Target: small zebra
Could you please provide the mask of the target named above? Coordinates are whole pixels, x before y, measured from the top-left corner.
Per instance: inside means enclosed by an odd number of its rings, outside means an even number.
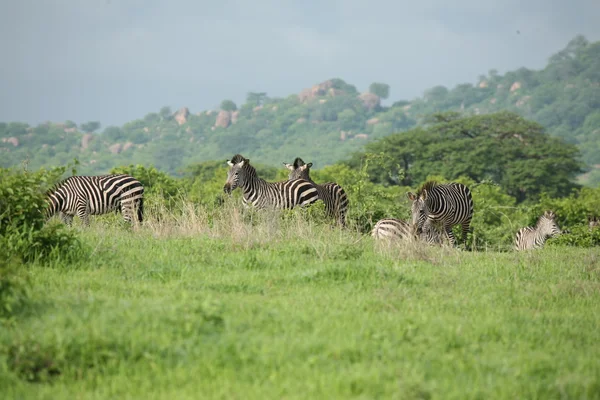
[[[526,227],[522,228],[517,232],[515,240],[515,250],[517,251],[535,249],[543,247],[545,242],[548,238],[556,236],[562,233],[555,220],[557,215],[552,211],[545,211],[543,215],[539,217],[535,227]]]
[[[374,226],[371,232],[371,236],[378,240],[405,239],[412,239],[415,235],[410,223],[403,220],[392,218],[385,218],[378,221]]]
[[[411,224],[406,221],[394,218],[385,218],[378,221],[374,226],[371,232],[371,236],[379,240],[406,240],[417,239],[417,238],[430,244],[443,244],[443,236],[432,226],[424,231],[417,233]]]
[[[72,176],[60,182],[47,193],[47,199],[46,220],[58,213],[62,221],[68,225],[72,224],[73,217],[76,215],[81,219],[85,226],[89,226],[89,215],[99,215],[108,213],[112,211],[120,211],[125,221],[132,222],[136,213],[139,224],[143,221],[143,203],[144,187],[139,181],[129,175],[123,174],[114,174],[110,175],[90,176]]]
[[[288,180],[304,179],[314,184],[317,190],[320,199],[324,202],[327,215],[335,219],[342,227],[346,227],[346,214],[348,209],[349,201],[343,188],[338,184],[334,182],[329,182],[322,184],[316,184],[310,177],[310,170],[312,163],[306,163],[300,158],[296,158],[293,164],[283,163],[290,171]]]
[[[588,225],[590,230],[592,230],[598,227],[600,227],[600,218],[596,216],[590,216],[588,219]]]
[[[226,182],[223,189],[225,193],[229,194],[238,187],[243,191],[243,201],[245,205],[250,206],[251,205],[259,209],[265,208],[290,209],[299,206],[306,206],[314,203],[320,199],[315,185],[310,182],[303,179],[293,180],[295,181],[268,182],[258,176],[255,168],[250,164],[250,160],[243,157],[242,155],[236,154],[231,160],[227,160],[227,163],[230,167],[228,173]]]
[[[472,195],[470,189],[464,185],[459,183],[448,183],[442,184],[432,181],[428,181],[415,194],[411,192],[407,193],[407,197],[412,201],[412,221],[417,227],[417,232],[431,232],[438,229],[434,225],[439,226],[446,234],[451,245],[456,242],[452,229],[454,225],[461,224],[463,240],[466,242],[467,236],[473,214],[473,204]],[[434,243],[437,235],[429,233],[428,238],[429,243]]]

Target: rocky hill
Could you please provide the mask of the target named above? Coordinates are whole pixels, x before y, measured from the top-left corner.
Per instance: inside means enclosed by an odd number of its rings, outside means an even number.
[[[548,133],[577,145],[590,171],[581,177],[584,182],[595,185],[600,184],[600,42],[590,43],[583,36],[577,36],[562,50],[551,57],[543,70],[520,69],[500,75],[495,69],[480,77],[475,84],[465,83],[450,89],[439,85],[428,90],[418,99],[397,101],[387,108],[380,103],[389,95],[389,87],[383,83],[375,83],[365,92],[341,79],[330,79],[285,98],[271,98],[265,93],[249,93],[245,103],[239,106],[229,100],[224,100],[219,110],[192,111],[184,107],[175,112],[167,107],[120,126],[108,126],[99,133],[100,122],[89,122],[78,126],[71,121],[33,126],[18,122],[0,123],[0,167],[14,166],[26,162],[31,168],[67,163],[78,157],[81,173],[103,173],[118,165],[139,164],[154,165],[158,168],[175,174],[188,164],[209,160],[224,160],[238,152],[267,164],[278,165],[299,155],[321,167],[345,158],[373,140],[426,123],[430,114],[442,111],[459,111],[469,115],[488,113],[503,110],[514,111],[545,126]]]

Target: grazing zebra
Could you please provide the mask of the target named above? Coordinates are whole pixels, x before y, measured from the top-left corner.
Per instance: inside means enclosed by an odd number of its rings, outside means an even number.
[[[99,215],[108,213],[112,211],[120,211],[125,221],[132,222],[136,213],[138,222],[143,222],[143,201],[144,187],[137,179],[125,174],[114,174],[110,175],[90,176],[72,176],[62,181],[47,193],[48,206],[46,210],[46,218],[48,219],[58,213],[65,224],[71,225],[74,215],[78,216],[86,226],[89,226],[89,215]]]
[[[371,236],[379,240],[408,240],[417,238],[430,244],[443,244],[443,236],[432,226],[425,231],[421,231],[418,235],[409,222],[403,220],[392,218],[385,218],[378,221],[374,226],[371,232]]]
[[[371,232],[371,236],[377,239],[410,239],[415,237],[411,224],[403,220],[392,218],[387,218],[377,221]]]
[[[435,231],[438,225],[445,232],[451,245],[454,245],[455,241],[454,235],[451,228],[455,225],[460,224],[462,228],[462,233],[463,239],[466,243],[467,235],[473,214],[473,204],[472,195],[470,189],[464,185],[459,183],[450,183],[442,184],[430,181],[424,184],[419,191],[415,194],[411,192],[407,193],[408,198],[412,201],[412,222],[416,225],[418,233]],[[434,243],[437,235],[433,234],[429,234],[427,239],[430,243]]]
[[[346,215],[349,205],[349,201],[343,188],[338,184],[334,182],[329,182],[322,184],[316,184],[310,177],[310,169],[313,164],[311,163],[306,164],[301,158],[296,158],[293,164],[283,163],[290,171],[289,176],[289,180],[304,179],[314,184],[317,190],[318,195],[324,203],[327,215],[336,219],[341,226],[346,226]]]
[[[250,161],[237,153],[232,159],[227,161],[230,167],[225,185],[223,189],[225,193],[229,194],[239,186],[243,193],[243,200],[245,205],[252,205],[257,208],[276,208],[280,209],[285,208],[290,209],[296,206],[304,206],[312,204],[319,200],[319,196],[315,185],[308,181],[301,179],[290,181],[284,181],[271,183],[257,176],[256,169],[250,165]]]
[[[589,229],[592,230],[595,228],[600,227],[600,218],[596,216],[594,216],[588,218],[589,225]]]
[[[554,212],[550,211],[545,211],[543,215],[538,220],[535,227],[526,227],[522,228],[517,232],[515,240],[515,251],[535,249],[543,247],[547,238],[553,237],[562,233],[555,220],[556,216]]]

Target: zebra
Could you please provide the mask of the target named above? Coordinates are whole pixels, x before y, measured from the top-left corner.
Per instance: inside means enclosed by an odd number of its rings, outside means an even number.
[[[379,240],[388,240],[405,239],[403,240],[419,239],[430,244],[443,244],[443,236],[432,226],[425,231],[417,232],[412,224],[406,221],[394,218],[385,218],[378,221],[374,226],[371,232],[371,236]]]
[[[535,227],[526,227],[522,228],[517,232],[515,240],[515,250],[517,251],[534,249],[543,247],[545,242],[548,238],[556,236],[562,233],[555,220],[556,216],[553,211],[547,210],[538,220]]]
[[[246,206],[253,206],[259,209],[267,208],[284,209],[289,209],[299,206],[306,206],[314,203],[320,199],[316,188],[314,184],[304,179],[300,179],[292,181],[268,182],[258,176],[255,168],[250,164],[250,160],[245,158],[241,154],[236,154],[231,160],[227,160],[229,168],[227,179],[223,189],[226,194],[231,194],[232,191],[240,187],[243,193],[243,201]]]
[[[600,218],[596,216],[591,216],[589,217],[588,218],[588,225],[590,230],[600,227]]]
[[[414,237],[414,232],[410,223],[406,222],[406,221],[394,218],[385,218],[378,221],[374,226],[371,232],[371,236],[378,240],[389,239],[409,239]]]
[[[442,184],[432,181],[427,181],[416,194],[408,191],[407,196],[412,202],[411,213],[412,211],[412,222],[416,227],[418,233],[427,232],[431,232],[427,236],[428,242],[434,243],[438,235],[431,233],[433,228],[433,230],[445,232],[451,245],[454,245],[456,241],[452,229],[453,225],[461,224],[463,240],[466,242],[467,236],[473,214],[473,203],[471,191],[467,186],[459,183],[448,183]]]
[[[322,184],[316,184],[310,177],[310,169],[313,163],[306,163],[299,157],[295,159],[293,164],[283,163],[290,171],[288,180],[304,179],[314,184],[317,190],[318,195],[324,203],[326,212],[328,216],[335,218],[342,227],[346,227],[346,214],[348,209],[349,203],[346,193],[340,185],[334,182],[329,182]]]
[[[129,175],[123,174],[113,174],[109,175],[89,176],[72,176],[60,182],[53,188],[47,192],[46,221],[58,213],[63,222],[70,226],[75,215],[81,219],[85,226],[89,226],[89,215],[100,215],[115,211],[121,212],[125,221],[131,222],[136,214],[138,223],[143,222],[143,203],[144,187],[138,180]]]

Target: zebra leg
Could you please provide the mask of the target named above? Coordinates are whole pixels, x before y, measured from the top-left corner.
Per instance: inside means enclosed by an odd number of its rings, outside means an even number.
[[[462,232],[462,239],[466,249],[467,243],[468,234],[470,231],[470,224],[471,220],[467,221],[466,221],[461,224]]]
[[[446,227],[445,229],[448,239],[450,246],[454,246],[456,242],[456,240],[451,227]]]
[[[81,220],[84,226],[89,227],[89,214],[88,205],[85,203],[81,203],[77,205],[77,215]]]
[[[72,226],[73,216],[73,215],[66,214],[62,212],[60,212],[60,220],[68,226]]]

